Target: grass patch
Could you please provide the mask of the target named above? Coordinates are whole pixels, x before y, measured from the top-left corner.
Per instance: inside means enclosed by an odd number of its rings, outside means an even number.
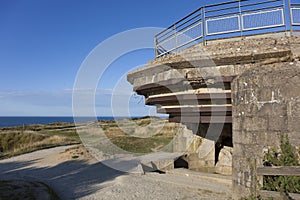
[[[161,146],[165,146],[170,143],[173,138],[174,137],[155,136],[148,138],[140,138],[128,136],[116,136],[118,137],[113,137],[109,140],[117,146],[129,152],[136,153],[146,153],[153,152],[154,149],[158,150],[157,148]]]
[[[37,150],[60,146],[80,143],[79,137],[74,130],[70,130],[64,131],[61,130],[57,131],[40,130],[42,131],[23,130],[21,131],[17,128],[18,129],[1,130],[0,135],[0,150],[1,148],[0,159],[1,159],[22,154],[31,152]]]
[[[107,137],[117,146],[127,151],[137,153],[146,153],[159,150],[162,147],[170,143],[179,128],[176,125],[168,123],[164,124],[166,120],[158,118],[142,117],[144,118],[127,119],[123,119],[116,121],[99,121],[98,125],[104,130]],[[74,124],[70,123],[51,123],[53,124],[41,125],[31,125],[8,128],[0,128],[0,159],[18,155],[42,149],[73,144],[79,144],[81,141]],[[96,132],[98,131],[97,127],[90,126],[90,123],[85,123],[90,128],[94,128]],[[148,137],[154,132],[155,136]],[[84,128],[84,122],[81,126]],[[150,124],[151,122],[151,126],[147,126]],[[126,133],[122,132],[125,130]]]
[[[113,126],[109,126],[108,124],[105,124],[105,128],[104,130],[106,135],[110,140],[114,144],[120,148],[126,151],[134,153],[147,153],[159,150],[161,149],[170,143],[178,130],[178,126],[173,124],[171,126],[167,123],[163,125],[161,129],[156,130],[155,127],[160,125],[164,123],[164,119],[155,118],[153,119],[149,117],[144,117],[142,118],[135,118],[131,121],[126,122],[126,120],[122,120],[117,123],[112,123]],[[145,129],[140,132],[145,132],[145,134],[132,136],[131,134],[136,133],[136,127],[145,127]],[[146,128],[154,119],[158,125],[153,125],[155,126]],[[155,135],[151,136],[151,134],[154,130],[154,132],[159,131]],[[121,124],[122,128],[115,126],[119,123]],[[123,131],[126,130],[126,132]]]

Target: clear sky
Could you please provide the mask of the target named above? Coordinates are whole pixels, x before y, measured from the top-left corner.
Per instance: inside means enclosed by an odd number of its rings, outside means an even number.
[[[198,0],[153,0],[149,1],[133,0],[122,1],[117,0],[0,0],[0,111],[0,116],[72,116],[72,90],[77,72],[85,58],[98,44],[115,34],[131,29],[145,27],[166,27],[201,6],[208,3],[208,1]],[[111,71],[107,73],[108,77],[101,82],[100,90],[109,91],[115,87],[115,83],[123,76],[125,72],[133,68],[144,64],[155,57],[153,50],[145,50],[124,56],[112,64]],[[96,96],[97,106],[107,107],[97,115],[108,116],[112,113],[108,107],[110,103],[109,93],[105,98],[101,92]],[[131,107],[135,108],[134,115],[144,115],[149,109],[140,102],[141,98],[134,98]],[[130,85],[123,81],[124,87],[132,89]],[[219,2],[215,1],[209,1],[209,4]]]

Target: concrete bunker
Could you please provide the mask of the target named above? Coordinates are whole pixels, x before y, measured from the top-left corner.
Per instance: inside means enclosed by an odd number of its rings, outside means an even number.
[[[145,96],[145,103],[149,105],[156,105],[158,112],[169,114],[169,121],[180,123],[186,125],[174,141],[173,152],[186,152],[185,167],[194,170],[225,174],[232,174],[235,199],[252,194],[257,189],[255,169],[262,166],[262,152],[265,145],[259,145],[269,140],[275,143],[279,141],[277,136],[284,132],[290,135],[294,145],[299,145],[299,138],[297,132],[298,109],[299,105],[298,96],[298,89],[288,94],[288,87],[282,87],[280,94],[272,87],[276,85],[276,77],[281,84],[285,83],[288,79],[293,78],[294,88],[298,88],[299,55],[300,37],[283,37],[247,38],[237,41],[224,40],[205,46],[199,44],[182,51],[182,52],[158,58],[148,63],[145,67],[128,73],[128,81],[134,85],[134,89],[137,93]],[[204,50],[213,62],[214,66],[208,66],[201,56],[194,57]],[[267,109],[267,117],[259,117],[258,107],[261,111]],[[183,162],[178,160],[173,166],[181,166]],[[279,105],[277,98],[281,98],[284,103]],[[193,62],[194,68],[188,63],[189,58]],[[209,147],[209,151],[203,151],[204,147]],[[289,113],[295,113],[292,117]],[[213,73],[218,70],[218,74]],[[296,73],[292,77],[292,72]]]
[[[155,46],[156,58],[148,63],[145,67],[129,72],[127,78],[138,94],[145,96],[145,104],[157,106],[157,112],[169,114],[169,121],[183,124],[187,127],[181,131],[173,141],[173,152],[185,152],[187,156],[183,159],[188,163],[188,169],[226,174],[232,174],[233,192],[234,199],[260,194],[261,177],[258,173],[263,164],[263,151],[272,144],[277,146],[281,135],[287,134],[294,146],[300,146],[299,129],[299,84],[299,74],[300,40],[298,14],[300,7],[299,3],[292,0],[279,0],[271,1],[261,0],[253,2],[241,0],[206,6],[198,9],[155,36]],[[226,23],[229,18],[234,21],[235,27],[220,26],[212,28],[214,22]],[[184,34],[188,35],[191,30],[198,32],[197,36],[182,38]],[[220,15],[220,11],[229,12]],[[259,3],[259,8],[252,7]],[[248,11],[249,6],[253,12]]]

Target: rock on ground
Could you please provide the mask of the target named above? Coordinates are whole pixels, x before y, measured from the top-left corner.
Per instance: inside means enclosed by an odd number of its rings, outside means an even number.
[[[219,154],[218,161],[215,168],[216,173],[230,175],[232,174],[232,149],[233,148],[224,146],[226,147],[222,148]]]

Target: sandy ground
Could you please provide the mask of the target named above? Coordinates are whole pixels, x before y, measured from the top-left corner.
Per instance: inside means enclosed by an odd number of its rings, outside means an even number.
[[[71,147],[59,147],[35,152],[18,156],[0,161],[0,180],[11,180],[13,179],[39,181],[46,183],[63,199],[79,199],[128,200],[134,199],[153,200],[157,199],[161,200],[188,199],[231,199],[231,178],[219,175],[212,175],[201,173],[197,173],[182,169],[176,169],[166,174],[151,173],[141,174],[130,174],[118,171],[110,168],[93,158],[81,148],[75,148],[65,151]]]

